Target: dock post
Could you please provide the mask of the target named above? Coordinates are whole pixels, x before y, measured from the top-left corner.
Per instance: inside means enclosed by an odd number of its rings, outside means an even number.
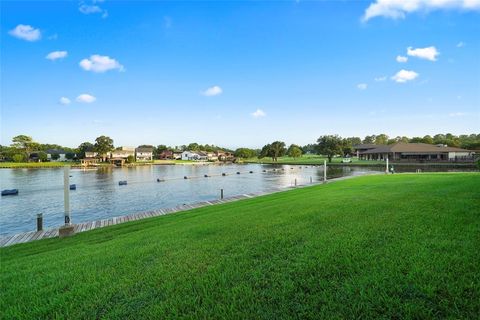
[[[221,199],[225,198],[224,197],[224,191],[225,190],[221,189]]]
[[[42,213],[38,213],[40,214],[37,214],[37,231],[42,231],[43,229],[43,217]]]
[[[327,181],[327,163],[325,159],[324,161],[324,172],[323,179],[323,183],[326,183]]]
[[[69,190],[69,167],[65,165],[64,170],[64,217],[65,225],[59,228],[59,237],[61,238],[69,236],[74,234],[74,227],[71,223],[70,215]]]

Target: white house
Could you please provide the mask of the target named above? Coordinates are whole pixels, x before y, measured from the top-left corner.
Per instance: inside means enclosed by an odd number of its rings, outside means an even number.
[[[182,154],[181,159],[184,160],[203,161],[207,161],[208,159],[207,153],[200,151],[183,151]]]
[[[135,149],[136,159],[138,161],[152,161],[153,159],[153,148],[137,148]]]

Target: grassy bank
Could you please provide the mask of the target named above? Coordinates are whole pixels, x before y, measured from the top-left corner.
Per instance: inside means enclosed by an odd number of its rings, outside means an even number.
[[[47,319],[58,318],[110,318],[114,319],[211,318],[279,319],[288,318],[476,318],[480,311],[480,256],[478,252],[480,241],[480,173],[462,174],[385,175],[356,178],[217,206],[211,206],[178,214],[129,223],[83,233],[67,239],[49,239],[1,249],[0,311],[3,318]]]
[[[278,162],[273,162],[271,158],[264,158],[260,159],[256,158],[245,159],[243,162],[248,163],[271,164],[279,164],[302,165],[323,165],[324,161],[327,161],[327,164],[331,166],[385,166],[385,161],[361,160],[355,158],[351,158],[351,162],[347,163],[342,162],[343,158],[332,158],[332,162],[328,162],[328,158],[318,155],[304,155],[299,158],[294,158],[285,156],[278,158]],[[432,162],[423,163],[415,162],[411,163],[390,161],[390,163],[394,165],[411,166],[415,166],[419,167],[424,166],[431,166],[440,167],[444,166],[455,167],[475,167],[476,163],[452,163],[448,162],[444,163],[441,162],[437,163]]]
[[[0,168],[54,168],[68,166],[73,166],[81,164],[78,162],[23,162],[19,163],[15,162],[0,162]]]

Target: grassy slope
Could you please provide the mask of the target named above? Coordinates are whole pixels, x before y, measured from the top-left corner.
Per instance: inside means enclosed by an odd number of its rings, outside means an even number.
[[[475,318],[480,313],[480,256],[477,251],[480,246],[480,174],[473,173],[372,176],[342,181],[331,184],[295,190],[228,204],[203,208],[184,213],[145,220],[79,234],[66,240],[50,239],[1,249],[1,312],[5,318],[166,318],[181,317],[202,318],[338,318],[375,317],[382,318]]]
[[[80,163],[78,162],[24,162],[20,163],[10,162],[0,162],[0,168],[44,168],[61,167],[66,166],[77,165]]]

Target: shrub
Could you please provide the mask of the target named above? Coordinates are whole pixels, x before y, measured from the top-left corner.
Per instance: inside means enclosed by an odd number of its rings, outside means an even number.
[[[24,162],[26,158],[24,154],[15,154],[12,156],[12,160],[17,163]]]

